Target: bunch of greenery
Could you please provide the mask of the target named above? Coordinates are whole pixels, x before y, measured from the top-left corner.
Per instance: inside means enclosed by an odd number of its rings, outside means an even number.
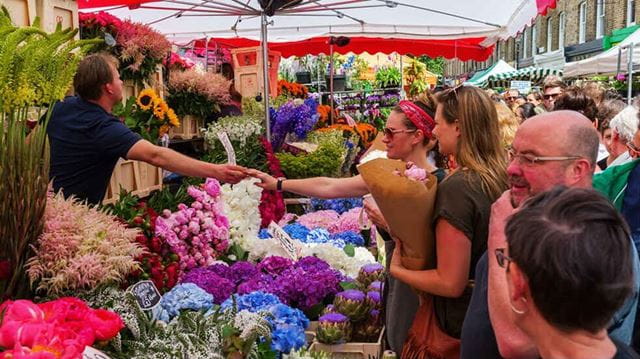
[[[38,120],[49,109],[49,105],[64,97],[70,85],[78,63],[86,52],[100,41],[74,41],[75,31],[70,29],[62,30],[60,26],[51,34],[42,32],[38,18],[32,26],[19,28],[13,25],[7,9],[3,7],[0,13],[0,244],[0,268],[8,269],[0,279],[0,292],[6,297],[29,297],[28,281],[25,276],[24,265],[32,254],[33,247],[42,231],[49,178],[49,148],[46,135],[47,118],[41,126],[37,126],[27,137],[27,120]]]
[[[282,169],[287,178],[293,179],[298,178],[304,178],[321,176],[338,177],[341,175],[341,168],[346,156],[347,150],[343,136],[342,131],[336,130],[331,131],[315,131],[310,134],[308,138],[309,142],[317,144],[318,148],[313,152],[305,154],[303,153],[295,155],[290,153],[277,153],[276,157],[280,160]]]
[[[381,67],[376,73],[376,81],[377,85],[381,88],[400,87],[402,78],[402,74],[398,68],[391,66]]]

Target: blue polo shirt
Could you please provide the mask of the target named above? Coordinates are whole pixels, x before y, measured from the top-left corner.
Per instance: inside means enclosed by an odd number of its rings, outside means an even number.
[[[628,178],[621,211],[627,222],[630,228],[633,239],[638,247],[640,244],[640,163],[631,171]]]
[[[54,191],[62,190],[65,197],[74,196],[91,204],[99,204],[105,195],[108,184],[115,166],[120,157],[125,158],[132,146],[142,138],[133,132],[116,117],[106,111],[98,105],[84,100],[78,97],[66,97],[63,101],[59,102],[54,106],[47,130],[50,143],[51,162],[50,171],[50,178],[53,182]]]

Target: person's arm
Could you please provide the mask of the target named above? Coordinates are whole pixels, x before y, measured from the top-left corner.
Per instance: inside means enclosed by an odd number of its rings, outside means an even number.
[[[303,179],[287,179],[282,182],[282,190],[288,192],[295,193],[300,195],[327,199],[349,197],[359,197],[369,193],[369,191],[363,179],[360,175],[348,178],[338,178],[318,177]],[[271,190],[276,190],[277,183],[277,179],[261,171],[250,169],[248,174],[261,180],[262,182],[255,184],[264,189]]]
[[[400,241],[396,240],[396,247],[390,268],[391,275],[416,289],[440,296],[454,298],[461,296],[468,282],[471,253],[471,241],[467,236],[441,217],[436,223],[436,233],[437,269],[418,271],[406,269],[402,265],[400,252],[401,248]]]
[[[501,356],[506,359],[515,358],[537,358],[538,354],[534,344],[525,333],[520,330],[515,324],[508,291],[505,269],[499,266],[494,255],[496,248],[505,248],[507,244],[504,231],[507,219],[514,211],[511,201],[510,192],[506,191],[492,206],[488,239],[488,299],[489,315]]]
[[[168,148],[157,146],[145,140],[140,140],[131,147],[127,153],[126,158],[146,162],[158,167],[186,176],[203,177],[210,177],[215,178],[221,181],[234,184],[238,182],[246,177],[246,169],[240,166],[225,164],[214,164],[197,160],[179,153]]]

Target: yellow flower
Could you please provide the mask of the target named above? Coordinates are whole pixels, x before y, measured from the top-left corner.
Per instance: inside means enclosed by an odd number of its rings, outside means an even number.
[[[164,120],[165,119],[165,115],[169,109],[168,105],[163,101],[160,98],[160,101],[155,105],[154,110],[154,115],[160,119],[160,120]]]
[[[158,96],[153,88],[149,88],[140,92],[136,101],[136,102],[140,109],[145,111],[151,109],[154,104],[158,101]]]
[[[167,116],[170,124],[175,127],[176,127],[180,126],[180,122],[177,116],[173,110],[174,109],[169,108],[167,112]]]
[[[165,124],[161,126],[159,130],[159,136],[161,137],[168,133],[170,126]]]

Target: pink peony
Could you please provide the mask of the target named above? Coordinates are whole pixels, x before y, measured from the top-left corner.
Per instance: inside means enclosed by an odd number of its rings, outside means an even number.
[[[87,325],[94,330],[95,334],[97,340],[109,340],[117,335],[122,328],[124,328],[124,324],[120,317],[115,313],[107,310],[98,309],[92,311],[87,318]]]

